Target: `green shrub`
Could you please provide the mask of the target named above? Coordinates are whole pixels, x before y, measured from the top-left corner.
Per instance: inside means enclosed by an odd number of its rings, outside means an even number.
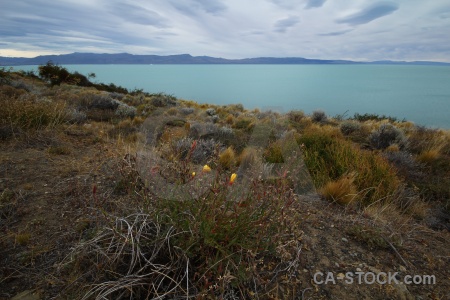
[[[376,121],[388,120],[391,122],[396,122],[399,120],[395,117],[394,117],[383,115],[373,114],[367,113],[363,114],[355,113],[352,119],[362,122],[367,121],[371,121],[369,120]]]

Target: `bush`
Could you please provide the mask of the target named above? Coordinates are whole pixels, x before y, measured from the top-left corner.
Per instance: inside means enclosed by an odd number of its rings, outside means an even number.
[[[207,110],[205,111],[207,115],[212,116],[216,115],[216,110],[213,108],[207,108],[209,109],[205,109]]]
[[[411,154],[405,151],[389,151],[382,154],[390,163],[394,165],[400,175],[408,179],[417,179],[422,178],[424,174],[422,171],[423,165],[419,163],[415,160]]]
[[[105,94],[90,94],[88,100],[87,98],[88,104],[87,108],[91,109],[112,110],[116,110],[119,106],[121,102],[118,101],[110,97],[109,95]]]
[[[189,158],[193,163],[203,165],[207,163],[212,159],[214,154],[222,146],[212,139],[203,140],[205,139],[196,140],[194,150],[192,147],[194,143],[194,139],[190,138],[183,138],[173,143],[174,153],[178,154],[180,159],[183,160],[187,159],[189,152],[191,156]]]
[[[180,112],[184,115],[189,115],[195,112],[195,109],[191,107],[184,107],[180,109]]]
[[[118,117],[125,118],[134,118],[136,115],[137,109],[134,107],[123,103],[119,103],[119,105],[115,111],[115,113]]]
[[[56,65],[51,61],[49,61],[46,65],[42,66],[39,66],[39,76],[45,81],[49,83],[53,86],[55,85],[59,85],[62,83],[69,82],[70,80],[70,74],[67,69],[60,66]]]
[[[390,124],[382,124],[379,129],[371,133],[369,137],[369,141],[372,146],[377,149],[385,149],[393,144],[397,144],[400,148],[400,149],[404,149],[407,145],[407,138],[401,130]]]
[[[305,117],[305,115],[303,111],[293,110],[295,111],[291,111],[287,114],[289,121],[290,121],[294,123],[298,123],[302,121]]]
[[[174,96],[165,94],[163,93],[160,93],[156,94],[152,94],[151,97],[151,104],[156,107],[160,107],[175,106],[177,105],[177,100]]]
[[[327,116],[324,111],[320,110],[316,110],[315,112],[314,110],[311,117],[313,122],[319,123],[323,123],[327,122],[328,119]]]
[[[352,119],[362,122],[373,120],[371,121],[377,121],[388,120],[391,122],[396,122],[399,120],[395,117],[394,117],[383,115],[373,114],[367,113],[363,114],[355,113]]]
[[[355,132],[357,132],[361,130],[361,124],[357,122],[346,121],[340,124],[340,131],[345,135],[349,135]]]
[[[66,119],[69,123],[76,124],[80,124],[84,123],[87,119],[87,117],[86,113],[77,109],[73,108],[72,109],[68,109],[66,117]]]

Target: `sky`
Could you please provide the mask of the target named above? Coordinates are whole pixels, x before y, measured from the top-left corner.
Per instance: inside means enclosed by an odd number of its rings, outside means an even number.
[[[346,59],[360,61],[389,60],[403,60],[407,61],[424,60],[450,62],[450,0],[399,0],[393,1],[359,0],[132,0],[125,1],[111,0],[0,0],[0,56],[25,57],[52,54],[64,54],[76,52],[150,54],[159,55],[190,54],[194,56],[205,55],[232,59],[256,57],[302,57],[316,59]]]

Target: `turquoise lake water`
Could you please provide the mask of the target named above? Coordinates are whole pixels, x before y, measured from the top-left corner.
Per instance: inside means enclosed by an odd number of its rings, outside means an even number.
[[[324,110],[328,115],[333,116],[347,112],[346,116],[351,116],[355,113],[373,113],[405,119],[430,127],[450,128],[450,66],[424,66],[366,65],[63,65],[71,71],[77,71],[85,75],[92,72],[96,74],[95,82],[112,83],[131,89],[140,89],[152,93],[163,92],[183,99],[194,100],[200,103],[208,103],[222,105],[233,103],[241,103],[247,108],[271,109],[283,112],[295,109],[309,113],[318,109]],[[37,66],[14,67],[23,70],[37,69]]]

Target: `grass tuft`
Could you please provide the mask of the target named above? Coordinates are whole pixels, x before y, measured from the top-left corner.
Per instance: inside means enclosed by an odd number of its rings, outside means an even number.
[[[355,174],[346,174],[337,180],[328,182],[319,190],[319,193],[326,199],[332,202],[336,202],[343,205],[349,204],[357,199],[357,191],[354,182],[355,178]]]
[[[228,170],[235,166],[236,162],[235,153],[232,147],[228,147],[228,148],[221,153],[220,152],[219,159],[219,164],[223,169]]]

